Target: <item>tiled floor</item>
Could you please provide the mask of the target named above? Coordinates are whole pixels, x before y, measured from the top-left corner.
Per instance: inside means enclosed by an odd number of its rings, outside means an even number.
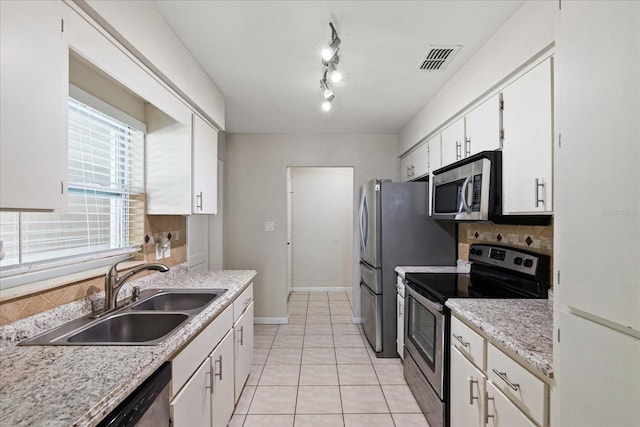
[[[290,323],[286,325],[255,325],[255,347],[253,368],[229,427],[253,427],[262,426],[285,427],[429,427],[404,379],[400,359],[377,359],[366,342],[359,326],[351,323],[352,314],[350,295],[344,292],[295,293],[291,295],[289,302]]]

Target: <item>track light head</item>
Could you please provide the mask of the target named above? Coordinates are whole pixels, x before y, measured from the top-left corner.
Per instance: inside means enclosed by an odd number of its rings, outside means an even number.
[[[339,49],[341,42],[340,38],[339,38],[336,30],[332,23],[329,23],[332,31],[331,40],[328,46],[321,50],[321,55],[323,60],[328,62],[332,60],[337,53]]]
[[[332,95],[322,103],[322,107],[323,111],[327,112],[331,109],[332,105],[332,101],[334,100],[334,95]]]
[[[328,75],[331,81],[331,82],[336,83],[341,81],[342,80],[342,76],[341,72],[337,69],[336,62],[331,61],[328,65],[327,67]]]

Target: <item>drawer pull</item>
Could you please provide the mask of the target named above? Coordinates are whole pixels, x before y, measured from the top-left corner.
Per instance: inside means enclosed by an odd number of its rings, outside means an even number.
[[[469,342],[466,342],[464,341],[462,336],[460,334],[460,336],[453,334],[453,336],[456,340],[460,342],[460,344],[464,347],[469,347]]]
[[[473,406],[473,401],[479,399],[479,397],[474,397],[473,392],[474,384],[478,384],[478,380],[473,380],[475,379],[471,376],[470,375],[467,379],[469,382],[469,404]]]
[[[220,369],[219,373],[215,373],[214,376],[217,377],[222,381],[223,366],[223,362],[222,355],[220,355],[218,359],[214,361],[214,368],[219,362],[219,369]]]
[[[484,414],[485,412],[485,424],[488,424],[489,420],[489,418],[494,418],[494,415],[489,415],[489,400],[494,400],[494,398],[490,397],[489,396],[488,392],[485,392],[485,400],[484,404],[485,408]]]
[[[244,326],[241,326],[239,331],[240,339],[239,337],[238,341],[242,347],[243,345],[244,337],[243,330]]]
[[[495,369],[492,369],[493,372],[511,388],[512,390],[517,391],[519,390],[520,386],[519,384],[515,384],[511,382],[508,380],[506,372],[500,372]]]

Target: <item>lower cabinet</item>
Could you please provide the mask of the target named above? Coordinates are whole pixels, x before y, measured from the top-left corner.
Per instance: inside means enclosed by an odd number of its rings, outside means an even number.
[[[404,284],[401,277],[397,275],[397,281],[396,285],[397,291],[397,307],[396,305],[397,320],[396,318],[397,325],[396,329],[397,335],[396,344],[397,342],[397,352],[402,360],[404,360],[404,301],[405,303],[404,294]]]
[[[451,407],[450,416],[450,427],[461,427],[484,426],[483,412],[485,395],[484,391],[486,376],[460,353],[457,349],[452,347],[450,365],[451,369],[450,382],[450,403]]]
[[[487,424],[490,427],[536,427],[537,425],[533,422],[500,391],[491,381],[487,381],[486,386],[486,403],[485,407]]]
[[[251,368],[253,360],[253,333],[254,304],[252,300],[243,313],[238,319],[234,325],[235,343],[235,403],[239,400],[243,388],[248,378]]]

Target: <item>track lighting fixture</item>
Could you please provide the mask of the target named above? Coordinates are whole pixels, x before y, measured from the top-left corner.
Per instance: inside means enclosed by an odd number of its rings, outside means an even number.
[[[342,75],[337,68],[339,61],[338,51],[340,47],[341,41],[333,24],[329,23],[331,30],[331,40],[328,46],[322,49],[321,53],[323,68],[324,66],[323,76],[320,82],[320,86],[325,100],[322,104],[322,110],[327,111],[331,110],[332,102],[335,97],[332,89],[330,83],[336,83],[341,81]]]

